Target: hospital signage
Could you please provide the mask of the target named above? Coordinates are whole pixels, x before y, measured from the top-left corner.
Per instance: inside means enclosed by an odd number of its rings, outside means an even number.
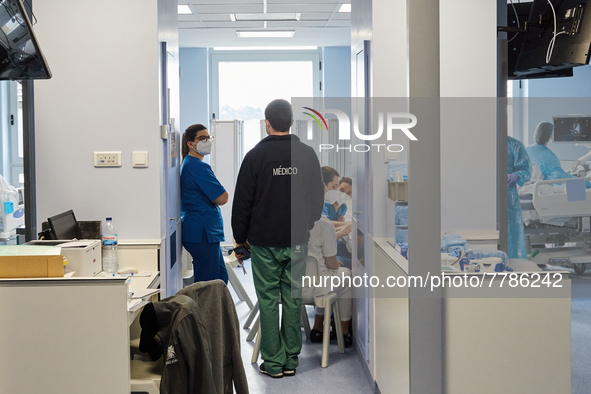
[[[342,145],[324,144],[319,144],[319,152],[330,150],[356,152],[367,152],[371,150],[395,152],[400,152],[404,149],[402,145],[398,144],[370,143],[370,141],[375,141],[381,138],[385,128],[387,140],[391,142],[395,132],[402,131],[411,141],[417,141],[416,136],[409,130],[417,124],[417,120],[416,116],[410,113],[390,112],[378,112],[378,130],[373,134],[364,134],[359,129],[359,118],[358,114],[353,114],[353,132],[356,138],[363,141],[367,141],[368,143]],[[331,113],[336,115],[339,124],[338,130],[339,140],[347,141],[351,141],[351,124],[349,116],[344,111],[333,109],[324,109],[321,113]],[[307,126],[307,139],[313,140],[313,119],[319,126],[321,131],[325,128],[329,132],[327,122],[320,112],[308,107],[301,107],[310,112],[302,112],[311,118]],[[410,122],[401,122],[401,120],[407,120]]]

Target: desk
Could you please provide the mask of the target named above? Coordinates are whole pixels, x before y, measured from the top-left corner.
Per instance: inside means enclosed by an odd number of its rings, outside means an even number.
[[[1,393],[31,393],[36,392],[48,394],[79,393],[95,394],[110,393],[129,393],[129,332],[127,302],[128,292],[125,278],[44,278],[40,279],[0,279],[0,348],[2,352],[0,359]]]
[[[561,293],[546,286],[524,288],[512,287],[506,282],[505,287],[499,287],[502,277],[487,280],[482,287],[464,287],[447,286],[442,289],[441,308],[444,381],[443,392],[454,393],[570,393],[571,333],[571,320],[570,279],[563,274]],[[410,333],[409,291],[407,287],[396,287],[383,293],[379,287],[374,292],[374,334],[375,379],[382,392],[410,393]],[[390,276],[408,278],[408,262],[384,239],[374,239],[373,255],[375,271],[370,274],[383,278]],[[527,261],[510,260],[510,265],[521,272],[515,272],[516,277],[527,274],[539,274],[537,266]],[[457,272],[448,276],[463,277],[462,273]],[[468,278],[484,274],[468,274]]]
[[[23,393],[40,392],[48,394],[79,393],[129,393],[130,325],[135,319],[146,301],[132,310],[128,311],[128,286],[126,277],[97,277],[91,278],[0,279],[0,348],[2,352],[0,359],[0,393]],[[159,272],[150,272],[150,277],[133,277],[129,282],[129,290],[138,289],[158,288],[160,280]]]

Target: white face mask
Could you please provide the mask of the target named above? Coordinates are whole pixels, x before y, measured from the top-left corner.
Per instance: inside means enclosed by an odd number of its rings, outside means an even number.
[[[329,190],[325,195],[325,202],[330,203],[328,204],[333,204],[336,202],[340,205],[341,205],[348,200],[349,196],[346,194],[337,190]]]
[[[194,145],[194,150],[199,154],[204,156],[209,154],[211,153],[212,145],[212,141],[213,140],[209,139],[205,142],[201,141]]]
[[[344,192],[340,192],[339,198],[337,199],[337,203],[340,205],[342,205],[349,201],[351,197],[345,193]]]

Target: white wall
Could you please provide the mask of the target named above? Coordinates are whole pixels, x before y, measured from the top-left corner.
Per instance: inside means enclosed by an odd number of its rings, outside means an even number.
[[[79,220],[103,220],[108,216],[112,216],[119,230],[119,238],[161,239],[160,218],[160,161],[161,149],[160,130],[158,0],[99,1],[39,0],[35,2],[35,12],[38,22],[35,26],[36,34],[53,74],[52,80],[35,82],[36,154],[37,188],[37,226],[48,217],[72,208]],[[122,151],[122,166],[118,168],[94,168],[93,163],[93,152],[99,150]],[[149,167],[144,169],[132,169],[131,154],[133,150],[149,151]]]
[[[496,230],[496,215],[497,187],[496,183],[497,159],[496,143],[497,139],[496,105],[497,79],[496,2],[487,0],[470,1],[469,10],[478,10],[478,18],[458,18],[467,11],[465,0],[440,0],[440,77],[442,102],[441,117],[441,199],[442,231],[463,230]]]

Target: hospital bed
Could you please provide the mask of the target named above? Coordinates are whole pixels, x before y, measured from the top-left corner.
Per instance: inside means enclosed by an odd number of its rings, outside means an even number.
[[[586,189],[574,199],[571,191],[567,192],[567,183],[574,181],[582,182],[582,180],[591,181],[591,176],[584,178],[559,179],[551,180],[534,180],[522,187],[519,191],[528,250],[532,252],[532,260],[539,265],[547,264],[573,268],[577,273],[582,274],[586,268],[586,264],[591,263],[591,189]]]

